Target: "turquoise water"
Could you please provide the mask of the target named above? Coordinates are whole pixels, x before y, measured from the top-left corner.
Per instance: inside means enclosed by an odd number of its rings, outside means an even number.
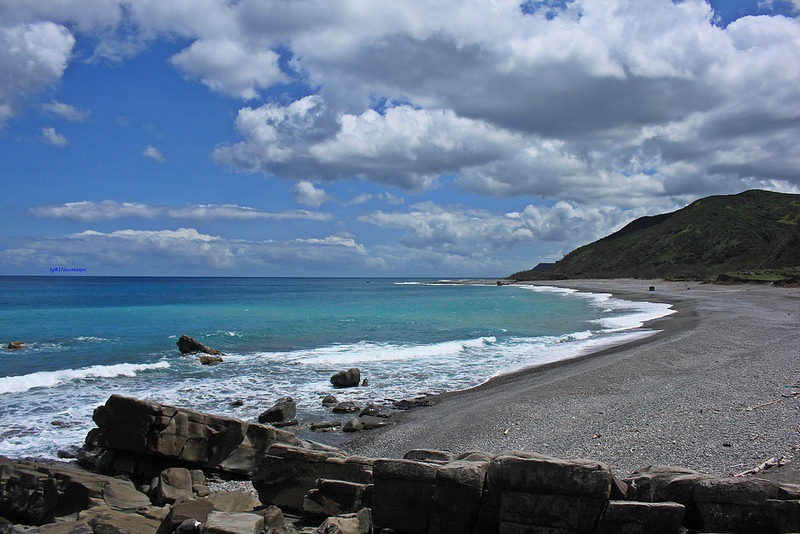
[[[3,423],[0,433],[0,455],[50,457],[66,445],[79,444],[91,426],[91,411],[113,392],[252,420],[280,396],[291,395],[298,401],[299,418],[308,422],[330,417],[318,400],[332,391],[342,400],[378,402],[471,387],[501,373],[580,354],[606,344],[642,336],[641,322],[670,313],[665,305],[626,302],[601,295],[554,289],[510,286],[441,284],[432,280],[346,279],[11,277],[0,277],[0,342],[23,340],[28,346],[18,351],[0,350],[0,407]],[[222,365],[201,366],[194,357],[179,354],[176,339],[184,333],[226,353]],[[328,380],[334,371],[359,366],[370,386],[333,391]],[[236,399],[245,404],[231,407]]]

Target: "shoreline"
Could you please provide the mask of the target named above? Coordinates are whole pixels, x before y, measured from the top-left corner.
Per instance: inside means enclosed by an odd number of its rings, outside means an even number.
[[[619,279],[546,281],[532,284],[606,293],[626,300],[670,303],[677,312],[649,322],[642,327],[660,330],[653,335],[573,358],[497,376],[474,388],[435,395],[434,406],[417,408],[399,415],[394,426],[357,435],[338,445],[353,454],[398,457],[411,448],[430,448],[461,452],[480,449],[492,453],[510,449],[536,452],[563,458],[583,457],[603,461],[621,476],[649,464],[681,465],[714,475],[731,475],[753,467],[771,457],[792,457],[800,446],[798,399],[781,397],[787,387],[800,383],[800,359],[791,347],[800,346],[800,289],[757,286],[723,286],[699,283]]]

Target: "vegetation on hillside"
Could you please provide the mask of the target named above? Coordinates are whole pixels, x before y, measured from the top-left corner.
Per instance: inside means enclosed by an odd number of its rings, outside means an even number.
[[[715,279],[721,274],[720,280],[738,281],[793,282],[800,273],[800,195],[751,190],[735,195],[705,197],[675,212],[636,219],[620,230],[595,242],[576,249],[545,271],[533,269],[516,273],[509,278],[518,280],[581,278],[617,278]]]

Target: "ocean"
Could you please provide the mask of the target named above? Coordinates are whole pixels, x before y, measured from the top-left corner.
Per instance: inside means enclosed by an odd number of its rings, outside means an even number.
[[[319,400],[332,392],[340,400],[386,404],[396,400],[472,387],[500,374],[576,356],[654,333],[641,327],[647,321],[673,312],[666,304],[624,301],[607,295],[549,287],[451,284],[446,281],[417,279],[231,278],[162,278],[57,276],[49,277],[0,277],[0,456],[54,458],[61,448],[81,444],[92,424],[91,412],[113,393],[252,420],[282,396],[292,396],[298,403],[298,418],[304,423],[332,419]],[[176,341],[183,333],[226,353],[220,365],[206,366],[177,350]],[[334,390],[328,380],[334,372],[358,366],[369,386]],[[27,343],[21,350],[5,350],[8,342],[18,340]]]

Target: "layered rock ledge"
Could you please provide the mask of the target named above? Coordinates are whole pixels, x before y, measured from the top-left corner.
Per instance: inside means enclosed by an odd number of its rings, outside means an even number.
[[[89,433],[82,463],[104,471],[105,475],[61,463],[0,459],[0,517],[0,531],[87,534],[196,532],[238,534],[344,533],[361,534],[372,532],[420,534],[460,533],[513,534],[703,533],[707,532],[774,533],[800,531],[800,486],[752,478],[720,478],[679,467],[647,466],[620,480],[604,463],[588,460],[567,460],[531,453],[508,451],[495,455],[475,450],[456,455],[447,451],[411,450],[401,459],[352,457],[340,450],[304,440],[267,426],[113,395],[94,415],[99,428]],[[258,500],[244,492],[210,492],[205,476],[227,477],[250,480],[258,493]]]

